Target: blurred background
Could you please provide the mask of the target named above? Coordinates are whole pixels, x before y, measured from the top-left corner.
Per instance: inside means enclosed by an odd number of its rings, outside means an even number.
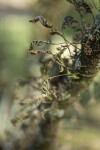
[[[31,56],[28,51],[29,46],[32,40],[37,39],[47,39],[47,33],[45,29],[39,24],[35,25],[29,23],[29,20],[33,18],[34,16],[41,15],[48,19],[51,23],[58,27],[59,30],[61,30],[61,25],[65,15],[71,15],[75,17],[75,18],[79,20],[79,16],[75,11],[74,7],[72,6],[64,0],[23,0],[0,0],[0,150],[7,150],[11,149],[13,140],[17,141],[25,138],[25,135],[20,131],[19,133],[19,126],[15,127],[11,124],[11,120],[15,114],[19,109],[14,99],[16,99],[14,93],[15,95],[17,81],[21,80],[28,79],[34,76],[40,76],[40,71],[39,73],[40,65],[38,61],[39,56]],[[70,109],[66,115],[65,119],[61,122],[57,140],[58,150],[100,150],[100,91],[99,93],[100,85],[100,73],[98,73],[93,82],[90,86],[80,97],[80,101],[76,102]],[[21,94],[19,94],[23,99],[26,95],[25,93],[30,90],[30,87],[17,88]],[[69,40],[72,39],[73,33],[70,29],[66,29],[66,35]],[[93,7],[94,16],[99,12]],[[99,0],[95,0],[95,3],[98,7],[99,3]],[[91,17],[87,16],[87,21],[89,18],[91,23]],[[31,96],[35,92],[31,90]],[[30,95],[30,91],[27,95]]]

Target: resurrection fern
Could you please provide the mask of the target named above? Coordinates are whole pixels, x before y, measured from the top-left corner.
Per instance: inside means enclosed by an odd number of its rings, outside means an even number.
[[[75,91],[78,96],[78,91],[84,87],[87,86],[85,85],[84,85],[82,81],[87,81],[87,85],[88,84],[91,80],[96,74],[98,70],[98,65],[100,57],[100,11],[96,17],[94,17],[92,10],[92,3],[91,5],[86,2],[83,0],[66,0],[69,2],[74,6],[76,10],[79,14],[81,19],[81,22],[78,21],[71,16],[65,16],[63,21],[62,24],[62,32],[57,30],[57,28],[53,25],[48,22],[43,16],[38,16],[28,22],[35,23],[40,22],[42,26],[43,26],[49,30],[49,39],[48,41],[40,40],[33,40],[31,44],[30,43],[29,51],[32,55],[36,55],[40,53],[47,54],[51,55],[51,58],[46,61],[44,61],[42,66],[41,69],[41,75],[42,77],[45,73],[45,79],[43,79],[42,88],[42,92],[41,96],[37,99],[33,100],[35,99],[30,98],[25,100],[21,100],[20,103],[21,104],[23,108],[22,109],[14,119],[11,120],[14,125],[18,122],[24,120],[28,118],[31,119],[35,117],[39,118],[40,117],[45,118],[46,114],[51,113],[51,115],[55,108],[60,108],[63,101],[64,100],[65,100],[67,104],[65,105],[72,103],[68,101],[71,94],[72,96]],[[68,41],[64,34],[67,31],[65,30],[67,26],[71,28],[75,31],[75,34],[73,38],[73,42]],[[49,46],[50,45],[58,45],[56,54],[53,54],[51,50],[40,48],[45,45]],[[54,42],[52,42],[52,36],[53,36],[56,35],[62,38],[63,42],[58,43]],[[84,21],[84,17],[87,13],[88,14],[93,17],[92,18],[92,22],[91,24]],[[58,68],[57,69],[56,73],[50,74],[49,71],[52,67],[52,69]],[[65,51],[67,51],[69,55],[69,57],[67,57],[63,55]],[[29,107],[29,110],[25,113],[23,113],[26,108]],[[93,1],[92,0],[94,7],[96,7]],[[37,115],[33,112],[37,111]],[[32,108],[30,106],[31,104]],[[73,48],[73,53],[72,51]]]

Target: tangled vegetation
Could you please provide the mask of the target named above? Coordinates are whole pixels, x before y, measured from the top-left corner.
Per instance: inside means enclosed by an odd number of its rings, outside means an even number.
[[[33,40],[29,47],[29,51],[33,56],[39,54],[43,54],[43,57],[41,61],[41,73],[42,83],[38,82],[39,79],[34,78],[37,82],[39,91],[42,91],[42,94],[37,99],[31,98],[20,100],[20,105],[22,105],[22,109],[14,119],[12,119],[12,122],[15,126],[18,121],[24,122],[27,119],[31,121],[36,123],[36,126],[39,126],[40,129],[37,134],[34,141],[35,141],[34,147],[38,150],[41,146],[43,150],[47,149],[48,142],[51,146],[51,140],[54,140],[54,132],[52,135],[49,133],[51,121],[55,129],[58,122],[64,117],[66,111],[74,102],[78,100],[79,95],[86,89],[93,80],[99,70],[100,50],[100,12],[93,1],[89,4],[83,0],[65,0],[70,3],[74,6],[80,17],[80,21],[78,21],[71,16],[65,16],[62,25],[62,29],[61,27],[62,32],[58,30],[55,26],[51,24],[42,16],[38,16],[28,22],[35,23],[40,22],[42,26],[43,26],[49,30],[49,35],[48,40]],[[73,42],[71,42],[67,39],[65,35],[66,31],[66,27],[73,28],[74,32]],[[56,35],[59,36],[64,41],[57,43],[52,41],[52,37]],[[49,47],[53,45],[59,46],[57,48],[57,53],[53,54]],[[94,7],[99,11],[96,17],[93,15],[92,8]],[[91,19],[91,23],[86,22],[84,17],[88,14]],[[43,139],[42,138],[42,142],[37,135],[42,135]],[[67,50],[68,57],[64,54]],[[45,58],[45,55],[50,55],[50,57]],[[44,45],[46,45],[47,49],[43,49]],[[46,139],[49,137],[49,140]],[[41,133],[39,132],[41,129]]]

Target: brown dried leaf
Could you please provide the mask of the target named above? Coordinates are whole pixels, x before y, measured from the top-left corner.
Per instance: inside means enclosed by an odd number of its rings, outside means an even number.
[[[47,28],[52,28],[53,26],[48,23],[48,22],[44,17],[40,16],[36,16],[34,19],[28,21],[34,23],[35,23],[39,21],[40,21],[43,26]]]
[[[50,50],[38,50],[34,49],[30,51],[32,55],[36,55],[40,53],[48,54],[52,54]]]
[[[72,18],[74,17],[71,16],[66,16],[64,19],[63,23],[62,24],[62,29],[66,29],[65,28],[66,25],[70,27],[72,27],[70,26],[74,23],[78,23],[78,21]]]

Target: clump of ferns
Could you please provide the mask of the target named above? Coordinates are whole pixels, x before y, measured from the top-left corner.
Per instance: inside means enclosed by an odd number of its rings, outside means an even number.
[[[88,4],[82,0],[66,0],[69,2],[74,6],[76,10],[79,14],[81,19],[81,23],[80,23],[71,16],[65,16],[64,20],[62,24],[62,32],[58,31],[56,27],[48,22],[43,16],[38,16],[28,22],[35,23],[40,22],[42,26],[43,26],[48,29],[49,29],[49,39],[48,41],[42,40],[33,40],[31,44],[30,43],[29,51],[32,55],[36,55],[40,53],[47,54],[51,55],[52,59],[52,62],[55,62],[58,66],[59,73],[57,75],[51,76],[46,79],[43,80],[42,89],[42,93],[43,93],[39,98],[35,100],[31,98],[25,100],[21,100],[20,103],[23,107],[22,109],[14,119],[12,119],[12,123],[15,125],[17,122],[22,121],[29,118],[39,117],[39,116],[45,119],[45,115],[46,115],[48,111],[50,113],[57,104],[58,102],[58,97],[63,90],[62,87],[60,91],[59,89],[61,88],[56,87],[51,84],[52,79],[61,77],[65,76],[68,80],[80,80],[80,72],[76,73],[76,70],[80,70],[78,69],[83,68],[87,67],[82,65],[78,62],[78,58],[79,56],[80,58],[82,45],[86,44],[85,45],[84,51],[87,56],[91,55],[92,51],[90,47],[89,46],[89,41],[85,42],[84,43],[84,38],[86,41],[89,34],[93,28],[94,17],[92,11],[92,5]],[[73,42],[68,41],[65,35],[64,34],[64,30],[66,26],[71,27],[75,32],[75,34]],[[38,46],[39,48],[45,44],[48,45],[60,45],[57,49],[58,53],[54,54],[48,49],[37,49]],[[63,43],[58,43],[52,42],[52,36],[54,36],[55,35],[59,36],[63,39]],[[92,21],[91,25],[87,23],[84,19],[85,14],[90,14],[91,17],[93,21]],[[69,51],[71,63],[69,63],[69,58],[63,57],[62,56],[66,50]],[[71,46],[73,47],[73,54],[71,51],[70,45]],[[31,105],[32,109],[30,106],[28,110],[27,107]],[[92,1],[96,9],[97,9],[93,1]],[[79,44],[81,45],[79,49]],[[24,110],[27,110],[25,113]],[[50,65],[46,66],[49,67],[49,66]],[[60,84],[61,86],[61,81]]]

